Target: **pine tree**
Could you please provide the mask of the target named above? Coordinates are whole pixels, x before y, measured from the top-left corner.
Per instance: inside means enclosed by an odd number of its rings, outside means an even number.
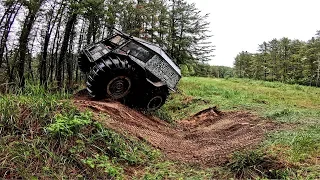
[[[214,50],[210,43],[205,41],[210,37],[208,34],[209,30],[208,29],[209,23],[205,21],[208,17],[208,14],[202,16],[200,11],[195,7],[195,4],[189,4],[182,0],[173,0],[171,4],[171,9],[170,13],[171,23],[169,39],[169,44],[170,54],[177,59],[177,64],[184,64],[198,61],[199,62],[205,62],[209,60],[213,55],[211,54]]]

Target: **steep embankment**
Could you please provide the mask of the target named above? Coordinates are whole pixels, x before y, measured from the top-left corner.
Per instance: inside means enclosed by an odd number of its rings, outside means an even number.
[[[148,116],[129,108],[117,102],[109,101],[92,101],[85,93],[77,93],[73,99],[73,103],[82,111],[89,109],[94,112],[94,118],[106,126],[116,131],[130,135],[146,141],[163,152],[167,158],[184,162],[206,165],[212,165],[221,164],[227,161],[227,157],[234,151],[244,149],[255,145],[262,140],[265,132],[274,129],[275,125],[268,121],[260,118],[248,112],[233,111],[227,112],[221,112],[214,108],[210,108],[202,111],[189,118],[179,121],[174,125],[161,120],[157,118]]]

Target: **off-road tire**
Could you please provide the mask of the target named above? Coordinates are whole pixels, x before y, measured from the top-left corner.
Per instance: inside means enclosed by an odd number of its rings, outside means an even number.
[[[81,53],[78,59],[78,65],[81,71],[86,74],[87,73],[89,73],[92,65],[84,53]]]
[[[143,100],[142,108],[147,111],[153,111],[159,109],[165,102],[169,94],[168,89],[163,87],[159,87],[161,88],[154,88],[147,92]]]
[[[105,97],[117,100],[124,98],[131,90],[132,88],[131,72],[132,72],[131,66],[126,59],[120,59],[120,57],[116,55],[111,56],[105,58],[99,62],[93,67],[88,76],[87,83],[87,89],[90,95],[96,99],[100,99]]]

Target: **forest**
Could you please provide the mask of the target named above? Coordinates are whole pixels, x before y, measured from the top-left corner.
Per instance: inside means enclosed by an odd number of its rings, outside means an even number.
[[[222,68],[212,67],[206,64],[213,56],[214,46],[208,40],[211,35],[207,20],[209,14],[204,14],[193,4],[188,3],[184,0],[84,0],[70,0],[66,1],[58,0],[5,0],[0,2],[0,32],[1,36],[0,53],[0,81],[2,88],[10,86],[24,88],[27,82],[37,82],[46,87],[50,85],[60,87],[71,87],[75,84],[81,82],[85,76],[81,74],[77,64],[77,57],[82,48],[91,43],[95,43],[105,38],[116,28],[131,35],[142,38],[155,43],[167,51],[184,70],[183,75],[197,75],[208,76],[214,74],[224,77],[224,67],[221,72],[217,72]]]
[[[317,31],[314,37],[306,42],[299,40],[294,40],[287,38],[275,39],[258,45],[258,53],[252,53],[245,51],[241,52],[236,56],[234,66],[236,76],[242,78],[248,78],[271,81],[278,81],[286,83],[306,85],[320,87],[320,31]]]

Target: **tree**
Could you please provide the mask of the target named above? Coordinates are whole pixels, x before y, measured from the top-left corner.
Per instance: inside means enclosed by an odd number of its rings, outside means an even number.
[[[263,42],[260,46],[259,44],[259,48],[258,50],[261,54],[258,56],[256,57],[260,57],[258,59],[258,71],[256,72],[263,72],[263,79],[266,80],[267,80],[267,76],[269,72],[268,62],[267,64],[267,62],[269,58],[269,54],[267,53],[268,51],[268,44],[265,42]],[[257,78],[257,79],[261,79],[260,74]]]
[[[89,25],[87,33],[87,44],[90,44],[91,42],[91,38],[93,43],[96,42],[98,31],[101,26],[101,23],[105,13],[104,4],[104,0],[83,0],[81,5],[84,9],[84,16],[87,20],[88,18]]]
[[[48,49],[51,36],[52,32],[53,32],[54,26],[57,21],[59,17],[59,14],[63,11],[65,6],[64,4],[60,2],[60,3],[55,0],[52,4],[49,5],[50,7],[49,11],[46,13],[45,17],[46,23],[47,21],[46,28],[44,38],[44,42],[42,55],[39,68],[40,82],[41,85],[43,85],[47,86],[47,65]],[[58,11],[56,12],[55,13],[55,9],[58,5]]]
[[[80,7],[80,3],[76,1],[72,1],[69,5],[69,10],[67,22],[65,28],[64,35],[60,52],[60,54],[57,65],[57,77],[56,75],[58,85],[61,89],[63,85],[63,82],[62,75],[63,71],[62,66],[65,61],[66,55],[68,48],[71,33],[73,30],[74,26],[77,19],[77,16],[79,12]],[[72,75],[73,74],[69,74],[70,79]]]
[[[171,6],[171,11],[170,13],[171,23],[169,39],[169,44],[170,54],[177,59],[177,64],[183,64],[195,62],[197,61],[204,62],[208,61],[212,57],[213,57],[212,53],[214,49],[210,42],[205,41],[210,37],[208,28],[209,24],[206,20],[208,18],[208,14],[202,16],[200,11],[195,7],[195,4],[189,4],[182,0],[173,0]]]
[[[4,13],[1,19],[0,25],[4,22],[3,29],[1,25],[1,29],[2,33],[0,43],[0,69],[3,62],[4,54],[4,53],[9,34],[11,32],[11,28],[21,7],[21,3],[18,2],[20,1],[6,1],[5,4],[6,8]]]
[[[268,52],[270,56],[271,62],[270,60],[271,77],[272,81],[276,80],[274,79],[279,79],[278,65],[279,49],[279,41],[276,39],[274,39],[269,42],[269,52]]]
[[[24,21],[24,22],[19,40],[19,50],[18,48],[19,54],[19,59],[17,64],[18,68],[17,67],[18,73],[19,83],[19,87],[24,88],[25,85],[24,68],[26,58],[27,50],[28,38],[36,18],[36,16],[44,0],[31,0],[29,1],[24,1],[24,6],[28,9],[28,13]]]
[[[256,68],[253,68],[254,62],[254,58],[253,54],[250,53],[246,51],[243,51],[236,56],[234,65],[235,67],[235,71],[238,76],[238,77],[242,78],[244,77],[249,78],[253,78],[255,75],[257,71],[256,72]]]

